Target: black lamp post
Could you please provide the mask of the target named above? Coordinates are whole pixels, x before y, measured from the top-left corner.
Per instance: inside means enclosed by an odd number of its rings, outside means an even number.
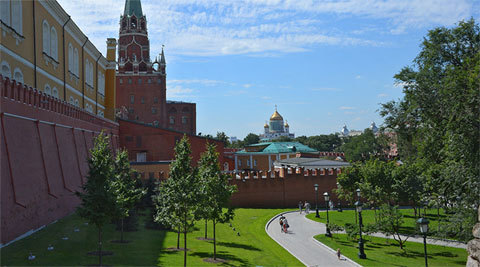
[[[417,220],[417,224],[418,224],[420,228],[420,232],[423,234],[424,246],[424,247],[425,267],[428,267],[427,254],[426,236],[427,236],[429,220],[425,218],[421,218]]]
[[[329,207],[329,196],[328,192],[323,193],[326,205],[327,219],[326,230],[326,234],[324,234],[328,237],[332,237],[332,235],[329,228],[329,213],[328,215]]]
[[[314,186],[316,197],[316,216],[314,217],[319,218],[320,216],[319,217],[318,202],[318,184],[314,184]]]
[[[359,243],[358,241],[359,246],[359,250],[358,257],[361,259],[366,259],[366,256],[364,252],[364,245],[362,237],[362,213],[361,215],[362,209],[362,203],[360,200],[360,191],[361,190],[357,189],[357,195],[359,199],[355,204],[356,208],[357,213],[358,211],[359,217]]]

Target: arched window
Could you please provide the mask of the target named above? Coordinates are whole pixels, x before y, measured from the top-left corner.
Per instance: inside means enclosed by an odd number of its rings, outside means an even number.
[[[49,84],[46,84],[44,88],[44,93],[48,95],[51,95],[51,89]]]
[[[57,54],[58,42],[57,33],[54,27],[52,27],[51,30],[50,42],[51,46],[50,52],[50,56],[56,60],[57,62],[58,60],[58,52]]]
[[[11,79],[12,75],[11,77],[11,70],[9,65],[8,62],[4,61],[3,61],[1,65],[1,73],[4,78],[6,77],[7,78]]]
[[[56,87],[53,87],[52,92],[52,96],[56,98],[58,98],[59,97],[58,90]]]
[[[79,74],[79,56],[77,48],[74,48],[73,57],[73,70],[74,74],[78,76]]]
[[[71,105],[74,105],[74,98],[71,96],[70,95],[69,102]]]
[[[0,20],[7,25],[10,25],[10,1],[0,1]]]
[[[12,0],[12,27],[15,31],[21,35],[23,34],[22,25],[22,1],[20,0]],[[4,1],[7,2],[9,1]]]
[[[99,70],[98,75],[98,82],[97,80],[98,86],[98,92],[103,95],[105,94],[105,78],[104,74],[102,74]]]
[[[131,27],[132,29],[136,29],[137,27],[137,21],[135,17],[132,17],[131,20]]]
[[[74,56],[73,47],[71,43],[69,43],[68,50],[68,70],[73,73],[74,65],[74,58],[73,60]]]
[[[75,99],[74,104],[75,106],[79,107],[79,103],[78,99]]]
[[[43,37],[42,35],[43,41],[43,52],[47,54],[48,56],[50,53],[50,28],[48,23],[45,19],[43,22]]]
[[[14,72],[13,79],[16,80],[17,83],[24,83],[23,73],[22,72],[19,68],[15,68]]]

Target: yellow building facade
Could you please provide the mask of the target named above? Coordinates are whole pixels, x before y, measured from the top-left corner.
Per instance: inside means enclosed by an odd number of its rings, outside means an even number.
[[[0,41],[0,75],[34,88],[44,93],[74,105],[99,116],[114,120],[115,100],[115,61],[116,39],[107,39],[107,59],[102,55],[59,4],[54,0],[35,0],[31,1],[13,0],[0,0],[0,22],[1,26]]]

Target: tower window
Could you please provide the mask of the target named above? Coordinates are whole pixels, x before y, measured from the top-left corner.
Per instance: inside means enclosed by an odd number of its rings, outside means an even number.
[[[187,124],[188,118],[186,116],[182,116],[182,124]]]
[[[133,104],[134,104],[134,99],[135,99],[134,95],[130,95],[130,103]]]
[[[158,103],[158,97],[154,97],[153,100],[154,103]]]
[[[121,77],[119,80],[120,85],[121,84],[123,84],[123,79]]]
[[[145,98],[143,97],[141,97],[141,103],[144,104],[145,102]]]
[[[141,84],[142,83],[142,79],[140,77],[138,80],[138,84]]]
[[[128,80],[129,85],[130,84],[132,84],[132,79],[130,77]]]
[[[149,77],[148,82],[150,85],[152,82],[152,81]]]
[[[159,79],[161,78],[157,79],[157,83],[160,84],[161,84],[161,79]]]
[[[152,107],[151,110],[152,114],[157,114],[157,109],[154,107]]]
[[[175,124],[175,117],[174,116],[170,116],[169,119],[169,123],[171,124]]]

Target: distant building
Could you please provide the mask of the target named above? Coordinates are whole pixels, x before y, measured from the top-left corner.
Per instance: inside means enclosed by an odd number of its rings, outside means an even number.
[[[265,123],[264,128],[264,133],[259,136],[261,141],[268,141],[280,138],[280,137],[284,137],[295,138],[295,137],[294,133],[290,133],[289,130],[289,126],[288,122],[284,121],[283,117],[278,113],[277,108],[275,105],[275,112],[271,115],[270,119],[269,124]]]
[[[245,149],[235,153],[235,170],[252,170],[271,171],[275,161],[296,157],[297,153],[305,153],[307,154],[318,153],[318,151],[302,144],[298,142],[265,142],[246,146]]]

